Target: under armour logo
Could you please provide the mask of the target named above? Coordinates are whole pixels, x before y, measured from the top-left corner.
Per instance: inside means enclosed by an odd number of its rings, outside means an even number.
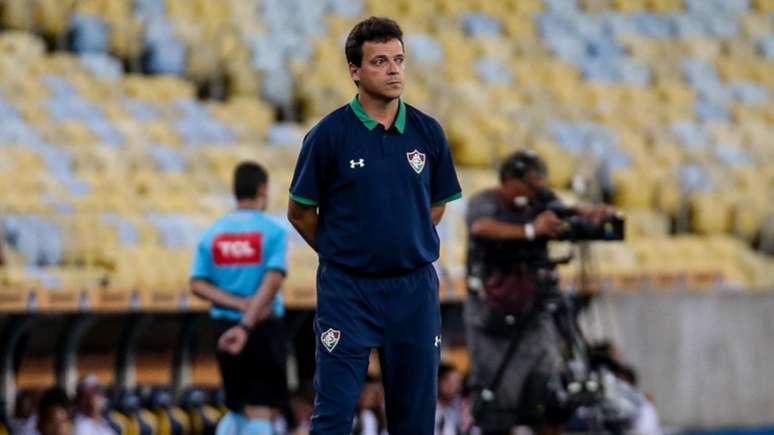
[[[358,160],[351,160],[349,161],[350,165],[350,168],[361,167],[361,168],[365,166],[363,157]]]
[[[435,337],[434,346],[437,347],[438,347],[442,344],[441,343],[442,340],[440,335],[436,336]]]

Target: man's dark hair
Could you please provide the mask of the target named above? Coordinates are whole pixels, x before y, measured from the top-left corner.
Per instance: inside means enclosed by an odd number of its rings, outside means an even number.
[[[448,363],[441,362],[439,366],[438,375],[438,379],[439,381],[443,380],[446,375],[457,370],[454,366]]]
[[[376,17],[372,16],[356,24],[348,35],[345,46],[345,53],[347,62],[359,67],[362,63],[363,52],[362,47],[365,42],[386,42],[397,38],[403,46],[403,33],[399,25],[394,20],[384,17]]]
[[[53,409],[57,407],[61,407],[69,411],[70,405],[70,400],[65,391],[58,387],[53,387],[44,392],[38,404],[38,415],[40,419]]]
[[[233,190],[234,194],[238,200],[249,199],[253,199],[257,198],[258,188],[267,184],[268,180],[268,175],[264,168],[257,163],[250,161],[243,161],[235,168],[233,182]]]
[[[500,167],[499,174],[501,182],[511,178],[515,178],[522,179],[529,172],[536,171],[542,174],[547,174],[547,169],[546,164],[538,154],[529,150],[521,150],[513,153],[504,160]]]

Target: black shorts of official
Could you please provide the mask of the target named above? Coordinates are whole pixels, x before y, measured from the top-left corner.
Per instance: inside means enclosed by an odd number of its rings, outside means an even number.
[[[250,335],[242,352],[236,356],[224,352],[216,351],[218,363],[226,399],[226,405],[231,411],[242,412],[245,406],[260,406],[284,409],[288,402],[287,375],[286,360],[287,356],[284,329],[282,319],[270,318],[256,326]],[[214,319],[214,328],[216,340],[228,329],[238,323],[223,319]]]

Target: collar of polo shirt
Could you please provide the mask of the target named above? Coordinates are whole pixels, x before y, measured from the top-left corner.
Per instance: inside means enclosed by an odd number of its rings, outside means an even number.
[[[365,125],[368,130],[372,130],[380,123],[377,121],[370,117],[365,111],[359,102],[357,94],[350,102],[350,106],[360,121]],[[399,101],[399,109],[393,125],[403,135],[406,119],[406,109],[402,97]]]

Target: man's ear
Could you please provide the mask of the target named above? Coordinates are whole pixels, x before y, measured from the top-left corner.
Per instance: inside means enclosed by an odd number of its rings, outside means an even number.
[[[264,185],[259,186],[257,190],[257,198],[260,208],[265,210],[268,205],[268,189],[267,184],[262,184]]]
[[[354,63],[349,63],[348,65],[351,78],[353,81],[358,82],[360,81],[359,73],[360,69],[360,67],[353,64]]]

